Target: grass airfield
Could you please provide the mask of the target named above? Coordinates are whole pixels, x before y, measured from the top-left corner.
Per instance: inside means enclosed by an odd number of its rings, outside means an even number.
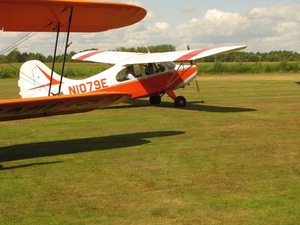
[[[246,74],[241,75],[199,75],[200,94],[198,93],[194,82],[188,87],[175,93],[185,96],[188,102],[186,108],[174,108],[172,99],[163,96],[161,106],[151,106],[147,99],[140,99],[88,113],[17,121],[0,122],[0,224],[298,224],[300,220],[300,97],[300,86],[293,82],[300,79],[300,74]],[[16,79],[0,80],[1,98],[18,98],[18,88]]]

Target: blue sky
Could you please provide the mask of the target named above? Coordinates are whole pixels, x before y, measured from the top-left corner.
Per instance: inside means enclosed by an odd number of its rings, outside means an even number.
[[[268,52],[272,50],[287,50],[300,52],[300,4],[299,0],[211,0],[174,0],[170,1],[164,0],[139,0],[135,1],[122,1],[132,4],[140,5],[148,11],[147,16],[141,21],[134,25],[124,28],[101,33],[87,34],[71,34],[70,39],[73,43],[68,50],[77,52],[85,49],[96,48],[105,50],[112,49],[123,46],[126,47],[134,47],[143,46],[143,41],[147,46],[151,45],[170,44],[175,46],[177,50],[185,49],[187,44],[194,48],[214,47],[232,45],[249,45],[246,51],[259,52]],[[52,34],[45,34],[41,33],[34,36],[29,40],[16,47],[21,51],[34,52],[39,52],[45,55],[52,54],[55,36]],[[10,33],[0,32],[0,52],[23,35],[19,33]]]

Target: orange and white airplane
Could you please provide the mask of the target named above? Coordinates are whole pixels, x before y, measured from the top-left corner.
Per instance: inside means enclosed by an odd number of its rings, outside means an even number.
[[[194,79],[197,74],[198,70],[197,66],[192,63],[186,65],[182,62],[187,61],[193,62],[193,60],[213,55],[245,49],[248,46],[231,46],[227,47],[221,47],[158,53],[137,53],[109,51],[88,51],[79,53],[73,56],[73,59],[113,64],[114,66],[98,74],[82,80],[74,80],[62,77],[54,72],[51,81],[50,75],[52,71],[40,61],[35,60],[29,61],[23,64],[20,70],[20,78],[18,83],[20,88],[20,94],[22,98],[26,98],[46,96],[50,93],[53,95],[73,95],[89,93],[100,93],[104,91],[121,92],[132,94],[130,99],[150,97],[150,104],[160,104],[162,95],[166,94],[171,97],[174,101],[175,106],[183,108],[186,104],[186,99],[182,96],[176,96],[174,90],[181,88],[189,84]],[[179,65],[173,62],[181,62]]]
[[[2,31],[29,32],[57,32],[56,43],[53,59],[55,58],[58,39],[60,32],[66,32],[67,36],[65,44],[65,56],[67,51],[69,36],[70,32],[99,32],[131,25],[139,21],[144,18],[146,14],[146,10],[138,6],[122,3],[98,2],[90,0],[0,0],[0,24]],[[31,98],[13,99],[0,100],[0,121],[21,119],[85,112],[99,108],[126,101],[131,97],[130,93],[108,91],[108,92],[75,93],[71,95],[58,95],[54,96],[46,95],[43,98],[42,95]],[[103,86],[100,80],[93,82],[94,87]],[[62,75],[64,70],[65,60],[62,67]]]

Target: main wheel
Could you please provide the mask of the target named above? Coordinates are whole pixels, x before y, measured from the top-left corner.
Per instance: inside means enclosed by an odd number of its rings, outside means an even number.
[[[178,107],[185,107],[186,105],[186,99],[182,96],[177,96],[174,101],[175,106]]]
[[[161,97],[158,95],[153,95],[155,96],[150,96],[149,100],[151,104],[155,105],[156,104],[160,104],[161,100]]]

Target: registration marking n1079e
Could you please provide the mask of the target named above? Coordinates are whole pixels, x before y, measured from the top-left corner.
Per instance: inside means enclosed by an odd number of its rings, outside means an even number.
[[[77,94],[89,92],[96,90],[101,90],[99,89],[107,88],[108,86],[106,82],[106,78],[104,78],[99,80],[89,81],[87,82],[74,85],[68,87],[70,95],[71,94]]]

